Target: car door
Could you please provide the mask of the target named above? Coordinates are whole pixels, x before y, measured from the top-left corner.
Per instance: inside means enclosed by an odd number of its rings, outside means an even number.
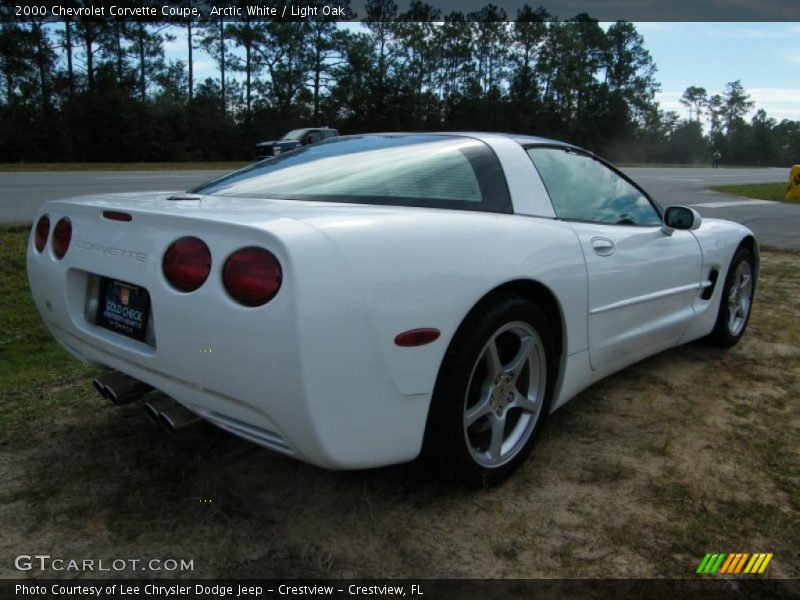
[[[623,363],[678,342],[694,316],[693,303],[700,290],[702,266],[701,247],[690,231],[677,230],[668,235],[661,229],[661,215],[647,195],[621,174],[593,156],[564,147],[540,146],[527,149],[548,191],[557,217],[569,221],[581,245],[587,269],[589,313],[587,317],[590,359],[593,369],[601,369]]]

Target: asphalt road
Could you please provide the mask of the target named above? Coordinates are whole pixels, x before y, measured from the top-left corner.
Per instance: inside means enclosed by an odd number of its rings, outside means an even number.
[[[0,223],[29,222],[34,218],[38,208],[44,201],[81,195],[115,192],[164,191],[184,191],[225,173],[227,171],[190,171],[109,171],[27,172],[22,173],[0,172]]]
[[[693,206],[702,216],[727,219],[744,224],[752,230],[762,245],[800,250],[800,205],[743,198],[711,191],[706,188],[714,185],[778,182],[787,183],[790,169],[780,168],[664,168],[638,167],[622,170],[645,188],[652,196],[664,206],[679,204]]]
[[[659,168],[638,167],[622,169],[664,205],[681,204],[693,206],[704,216],[730,219],[745,224],[753,230],[762,244],[782,248],[800,249],[800,206],[747,199],[711,192],[706,189],[709,185],[772,182],[785,182],[788,178],[788,169],[704,168]],[[127,171],[123,172],[64,172],[0,173],[0,223],[25,222],[32,220],[40,204],[47,200],[78,195],[108,192],[163,191],[182,191],[225,173],[220,171]]]

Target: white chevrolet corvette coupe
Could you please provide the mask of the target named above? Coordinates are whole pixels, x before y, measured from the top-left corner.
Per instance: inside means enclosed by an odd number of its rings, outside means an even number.
[[[45,203],[32,230],[27,259],[30,284],[38,311],[57,340],[76,357],[114,370],[94,383],[99,391],[119,404],[147,397],[149,414],[174,430],[201,419],[278,452],[331,469],[366,468],[412,460],[423,451],[463,481],[476,485],[496,483],[518,468],[529,453],[546,416],[595,381],[652,354],[702,337],[722,347],[737,343],[747,327],[759,265],[758,243],[747,227],[705,218],[686,206],[661,207],[627,177],[591,153],[566,144],[534,137],[491,134],[365,134],[339,138],[276,156],[183,193],[108,194]]]

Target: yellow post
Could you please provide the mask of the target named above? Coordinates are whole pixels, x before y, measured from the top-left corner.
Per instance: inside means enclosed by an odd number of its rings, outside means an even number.
[[[791,169],[787,189],[785,196],[787,200],[796,200],[800,201],[800,165],[794,165]]]

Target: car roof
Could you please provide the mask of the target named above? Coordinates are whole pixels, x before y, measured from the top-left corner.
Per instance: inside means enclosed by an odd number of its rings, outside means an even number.
[[[521,144],[547,144],[571,147],[571,144],[564,142],[543,137],[530,135],[499,132],[483,132],[461,131],[453,131],[451,132],[438,132],[440,134],[461,136],[468,137],[473,137],[479,139],[483,139],[490,136],[494,137],[499,136],[506,137],[515,141]],[[430,132],[434,134],[437,132]]]
[[[341,136],[345,137],[370,136],[392,135],[399,136],[409,135],[438,136],[444,135],[449,136],[467,137],[485,141],[487,138],[492,137],[500,136],[508,138],[522,145],[533,144],[544,144],[554,146],[560,146],[566,148],[579,148],[569,143],[544,137],[520,134],[487,132],[459,131],[429,131],[427,132],[378,132],[359,134],[352,134],[352,136]]]

